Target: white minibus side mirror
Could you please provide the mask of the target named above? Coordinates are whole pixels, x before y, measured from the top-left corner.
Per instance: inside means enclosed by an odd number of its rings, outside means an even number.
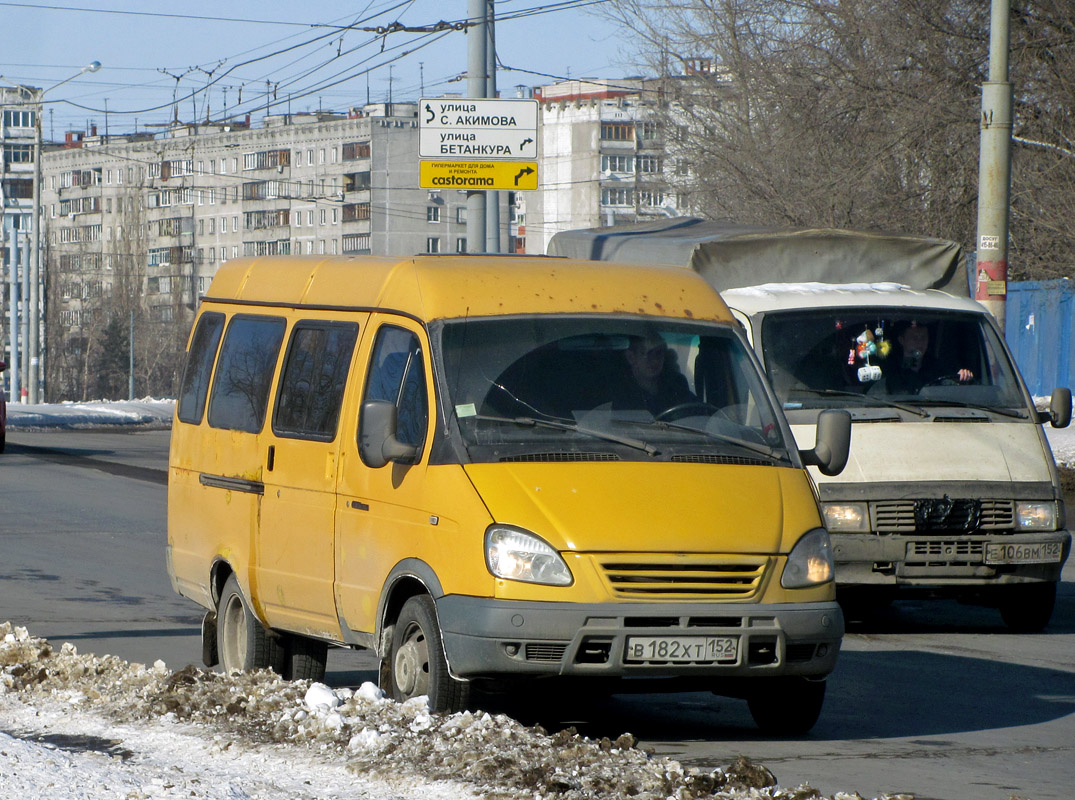
[[[816,466],[826,476],[838,475],[845,467],[849,456],[852,421],[849,413],[845,410],[827,409],[820,413],[817,421],[815,447],[810,450],[800,450],[800,454],[805,464]]]
[[[370,400],[362,404],[359,428],[359,447],[360,455],[364,463],[373,468],[385,467],[389,461],[397,461],[403,463],[413,463],[417,456],[418,448],[401,442],[396,438],[397,424],[397,408],[392,402],[380,400]]]

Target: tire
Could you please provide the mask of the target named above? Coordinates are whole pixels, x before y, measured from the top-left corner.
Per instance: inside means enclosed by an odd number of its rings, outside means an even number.
[[[326,673],[327,653],[328,648],[325,642],[291,634],[281,643],[286,652],[282,676],[287,680],[307,680],[319,682],[323,681]]]
[[[227,580],[220,597],[217,614],[217,646],[221,666],[226,675],[234,672],[269,668],[283,676],[286,667],[286,653],[280,642],[255,617],[241,591],[237,578],[232,574]]]
[[[748,705],[753,719],[763,733],[774,736],[799,736],[808,733],[818,720],[824,701],[826,683],[825,679],[811,679],[800,677],[788,677],[764,681],[748,698]]]
[[[390,696],[401,702],[423,695],[427,696],[430,710],[435,713],[452,713],[463,710],[469,700],[469,683],[457,680],[449,674],[433,601],[428,595],[418,595],[407,600],[402,608],[394,626],[387,667]]]
[[[0,433],[0,454],[4,453],[6,448],[6,432],[2,432],[4,433]]]
[[[1048,625],[1054,609],[1056,594],[1056,583],[1048,582],[1009,587],[1002,593],[998,607],[1004,623],[1014,632],[1027,633],[1040,632]]]

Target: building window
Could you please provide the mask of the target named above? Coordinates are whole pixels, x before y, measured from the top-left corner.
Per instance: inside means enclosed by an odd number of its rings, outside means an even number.
[[[657,191],[638,191],[638,199],[639,205],[643,207],[660,207],[664,205],[665,201],[665,196],[663,192]]]
[[[29,128],[34,126],[34,112],[28,111],[3,110],[3,124],[5,128],[10,127],[18,127]]]
[[[633,189],[627,188],[603,188],[601,200],[602,205],[615,206],[633,206]]]
[[[601,171],[608,172],[633,173],[633,158],[629,155],[601,155]]]
[[[643,141],[652,141],[659,138],[659,125],[654,122],[644,122],[639,125],[639,138]]]
[[[601,139],[612,141],[633,141],[634,137],[634,126],[630,123],[608,122],[601,122]]]
[[[456,241],[456,245],[455,252],[461,254],[467,252],[467,241],[466,237],[459,237]]]
[[[435,205],[427,206],[427,222],[434,223],[439,223],[441,218],[440,211],[440,207]]]
[[[342,237],[343,251],[346,254],[350,253],[367,254],[370,252],[370,234],[346,234]]]
[[[460,224],[465,224],[467,221],[467,208],[465,205],[457,207],[456,214],[456,222]]]
[[[639,173],[661,173],[663,170],[663,162],[662,158],[655,156],[637,156],[637,168]]]
[[[343,206],[343,222],[359,220],[366,220],[370,219],[371,212],[370,203],[359,203],[355,204],[348,204]]]
[[[440,237],[427,237],[426,248],[426,252],[433,254],[440,253]]]

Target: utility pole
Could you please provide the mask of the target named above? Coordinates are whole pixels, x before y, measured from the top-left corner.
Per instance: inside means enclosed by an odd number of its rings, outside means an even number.
[[[494,0],[486,0],[486,98],[497,98],[496,79],[495,18]],[[487,194],[486,225],[486,252],[493,253],[501,253],[499,212],[500,208],[500,192],[490,190]]]
[[[471,25],[468,29],[467,93],[470,98],[486,98],[488,89],[486,74],[487,69],[488,21],[487,0],[468,0],[468,20]],[[487,201],[486,192],[482,190],[467,190],[467,252],[484,252],[486,240],[486,223]]]
[[[10,363],[8,364],[10,380],[10,395],[12,402],[18,402],[20,395],[19,330],[19,259],[20,249],[18,243],[17,230],[12,226],[8,229],[9,265],[9,325]]]
[[[988,81],[982,87],[977,235],[977,262],[975,278],[975,296],[995,317],[1003,334],[1006,319],[1005,304],[1007,291],[1010,188],[1011,173],[1012,88],[1008,80],[1009,24],[1009,0],[992,0]]]

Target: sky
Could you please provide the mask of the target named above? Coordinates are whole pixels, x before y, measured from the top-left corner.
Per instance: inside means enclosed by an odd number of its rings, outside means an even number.
[[[367,102],[399,101],[466,90],[467,40],[463,30],[389,33],[340,28],[384,28],[398,22],[411,29],[466,19],[469,0],[320,0],[316,3],[186,0],[182,3],[126,0],[23,0],[0,3],[0,74],[5,82],[45,88],[48,111],[43,119],[45,138],[62,139],[66,130],[86,130],[91,123],[113,135],[159,126],[172,118],[175,101],[182,121],[253,113],[255,121],[264,114],[267,101],[273,114],[323,109],[344,110]],[[564,77],[623,77],[646,72],[635,63],[630,34],[600,14],[608,0],[497,0],[495,33],[500,64],[496,83],[503,97],[515,97],[515,85],[536,86]],[[94,60],[102,65],[97,72],[78,73]]]

